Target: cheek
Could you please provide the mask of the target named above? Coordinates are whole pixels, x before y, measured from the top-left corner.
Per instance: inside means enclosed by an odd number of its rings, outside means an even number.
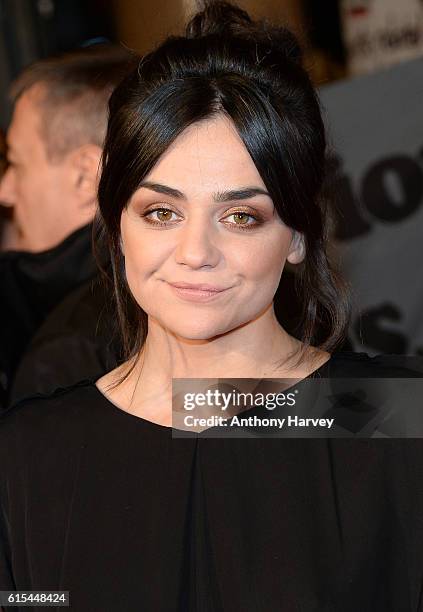
[[[127,267],[131,270],[138,273],[141,277],[146,277],[158,267],[164,256],[162,243],[149,236],[131,229],[122,233],[122,249],[124,254]]]
[[[40,210],[51,209],[53,200],[59,217],[61,209],[63,215],[63,208],[62,203],[65,190],[63,184],[59,186],[52,176],[41,169],[37,170],[30,168],[22,172],[17,181],[17,190],[21,199],[22,205],[28,212],[40,215]]]
[[[160,267],[161,263],[165,256],[161,242],[146,233],[139,232],[139,228],[123,224],[121,226],[121,237],[122,251],[124,255],[124,261],[126,278],[130,289],[137,301],[141,305],[142,298],[147,296],[148,292],[148,281]]]
[[[244,247],[234,251],[234,258],[233,267],[239,269],[246,280],[250,280],[258,285],[271,284],[278,283],[288,254],[290,239],[290,233],[277,231],[261,237],[255,242],[246,241]]]
[[[148,275],[148,258],[145,258],[146,253],[142,248],[136,249],[133,244],[128,244],[128,242],[123,242],[123,250],[125,255],[124,262],[125,271],[127,282],[131,291],[138,301],[141,295],[146,276]]]
[[[142,258],[142,254],[139,253],[134,257],[125,253],[124,266],[125,277],[130,291],[137,304],[144,310],[148,312],[150,309],[149,303],[150,303],[147,280],[148,278],[148,270],[146,269],[146,265]]]
[[[23,213],[27,216],[33,216],[38,219],[42,220],[42,211],[44,210],[46,197],[46,190],[48,190],[48,185],[43,185],[38,176],[34,176],[28,172],[22,172],[16,179],[15,185],[16,203],[16,214]],[[56,197],[56,206],[57,204],[57,195]]]

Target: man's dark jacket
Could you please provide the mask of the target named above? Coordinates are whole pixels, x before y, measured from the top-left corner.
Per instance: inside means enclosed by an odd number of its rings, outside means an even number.
[[[114,367],[115,361],[110,343],[112,334],[109,314],[104,312],[105,304],[111,301],[105,299],[103,287],[99,280],[97,265],[92,255],[91,240],[92,226],[88,225],[76,231],[55,248],[41,253],[15,252],[0,253],[0,405],[3,409],[11,402],[39,392],[49,392],[60,386],[66,386],[86,377],[97,376]]]

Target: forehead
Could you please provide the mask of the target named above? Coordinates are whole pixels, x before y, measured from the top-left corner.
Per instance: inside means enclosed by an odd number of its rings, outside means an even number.
[[[265,186],[255,165],[232,121],[224,115],[218,115],[214,117],[194,124],[185,129],[163,154],[147,177],[146,180],[168,181],[186,188],[209,188],[214,190],[218,186],[254,185]]]

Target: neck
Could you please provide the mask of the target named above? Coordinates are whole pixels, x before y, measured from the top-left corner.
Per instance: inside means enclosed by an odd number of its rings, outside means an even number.
[[[139,360],[140,366],[152,376],[159,377],[164,382],[174,377],[191,377],[195,378],[210,377],[260,377],[266,372],[270,374],[277,366],[274,362],[287,360],[298,344],[282,327],[276,319],[272,304],[254,320],[229,332],[207,340],[192,340],[178,337],[162,327],[157,321],[150,319],[147,339]]]
[[[171,424],[172,378],[226,378],[303,377],[309,374],[310,364],[299,367],[290,368],[294,359],[298,354],[301,343],[288,334],[278,322],[271,304],[259,317],[249,323],[227,333],[207,340],[192,340],[181,338],[170,332],[153,319],[149,319],[148,335],[138,360],[127,363],[116,371],[116,380],[132,366],[130,373],[124,381],[116,387],[112,395],[119,405],[126,406],[127,410],[154,422],[167,425]]]

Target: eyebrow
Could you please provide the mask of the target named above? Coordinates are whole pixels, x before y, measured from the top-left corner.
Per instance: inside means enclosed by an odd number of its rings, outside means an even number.
[[[257,187],[246,187],[244,188],[224,191],[213,194],[214,201],[219,203],[237,200],[244,200],[249,199],[257,195],[264,195],[270,197],[269,193],[264,189]],[[180,191],[174,188],[158,183],[147,181],[140,182],[139,188],[143,187],[153,191],[159,193],[178,199],[187,200],[186,196]]]

